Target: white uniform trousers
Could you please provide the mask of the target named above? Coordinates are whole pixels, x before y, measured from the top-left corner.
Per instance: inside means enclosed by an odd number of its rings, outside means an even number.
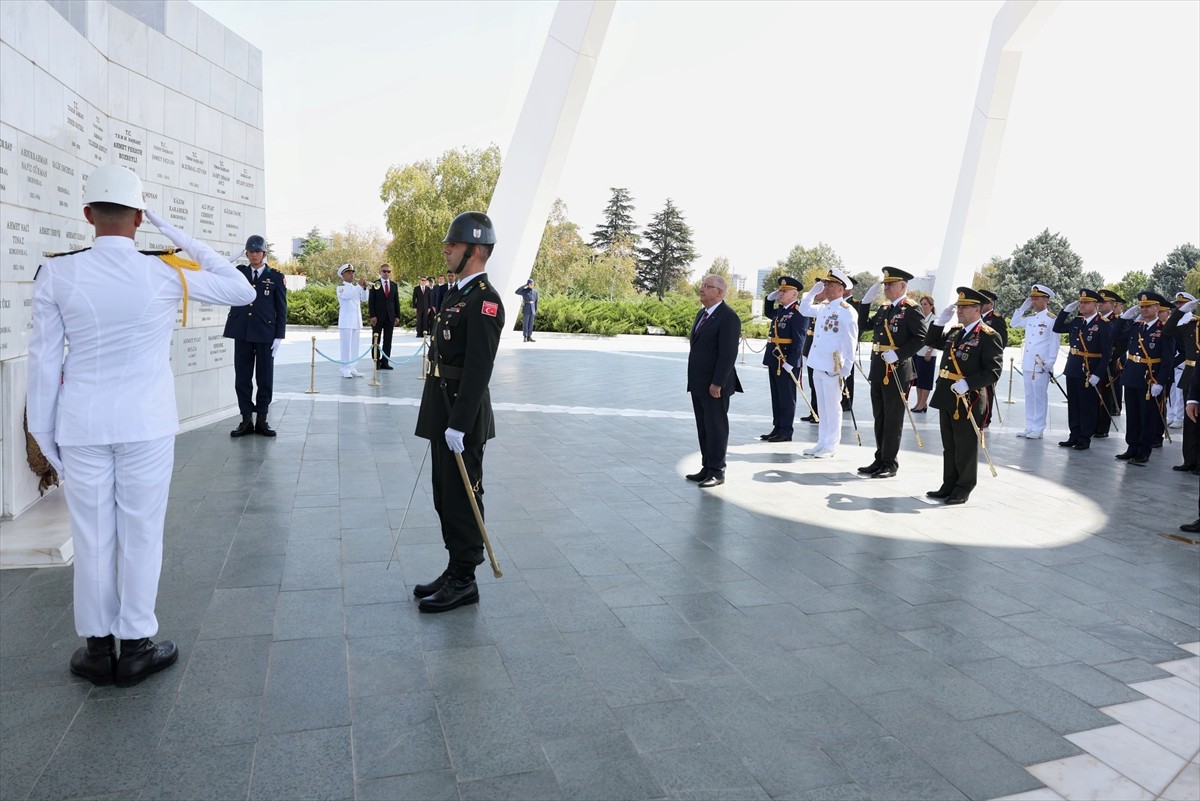
[[[822,370],[814,369],[812,380],[817,399],[817,405],[819,421],[818,426],[818,439],[815,447],[820,451],[836,451],[841,439],[842,417],[842,390],[838,376],[829,374]]]
[[[162,560],[163,530],[174,459],[174,435],[140,442],[87,446],[61,446],[65,477],[63,485],[71,522],[74,548],[74,615],[77,634],[84,637],[101,637],[111,634],[120,639],[136,639],[153,636],[159,630],[155,610]]]
[[[1026,431],[1037,433],[1043,433],[1047,424],[1049,373],[1035,365],[1023,368],[1023,381],[1025,405]]]
[[[361,328],[339,328],[340,340],[340,347],[341,375],[346,378],[357,374],[355,359],[360,355],[359,348]]]

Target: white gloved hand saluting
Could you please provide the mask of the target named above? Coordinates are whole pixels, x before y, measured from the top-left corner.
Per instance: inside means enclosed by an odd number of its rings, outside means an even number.
[[[465,449],[464,441],[465,433],[452,428],[445,429],[445,438],[448,448],[455,453],[463,453]]]
[[[1089,384],[1094,387],[1100,383],[1101,379],[1099,375],[1093,374],[1089,376],[1088,381]]]
[[[942,327],[949,323],[952,318],[955,314],[956,304],[952,303],[940,312],[939,316],[935,320],[935,324]]]
[[[1163,384],[1156,383],[1151,386],[1150,391],[1152,397],[1157,398],[1162,394],[1163,390]]]
[[[1196,300],[1186,302],[1179,307],[1183,312],[1187,313],[1194,312],[1197,306],[1200,301]]]
[[[969,386],[965,379],[960,379],[951,384],[951,390],[957,395],[965,395],[969,390]]]
[[[869,305],[878,297],[882,290],[882,283],[876,283],[867,290],[863,296],[862,301],[863,304]]]
[[[1080,305],[1078,299],[1068,304],[1064,307],[1063,311],[1068,313],[1075,312]]]
[[[895,351],[884,351],[881,356],[882,360],[888,365],[895,364],[899,359],[899,358]]]
[[[1027,297],[1021,305],[1017,309],[1014,314],[1014,317],[1022,318],[1031,306],[1031,298]]]
[[[147,208],[144,213],[151,223],[177,247],[191,254],[196,243],[193,237],[181,231],[165,221],[151,210]]]
[[[230,258],[230,263],[235,264],[247,253],[243,248],[239,253],[235,255]]]
[[[271,348],[271,354],[272,358],[275,358],[278,350],[283,340],[281,338],[277,338],[273,340]]]
[[[779,298],[780,294],[780,290],[776,290],[771,292],[766,296],[766,300],[773,302]]]
[[[1121,319],[1132,320],[1140,314],[1140,308],[1137,306],[1132,306],[1123,312],[1120,316]]]
[[[64,471],[59,449],[55,440],[53,432],[32,434],[39,447],[43,454],[62,479]]]

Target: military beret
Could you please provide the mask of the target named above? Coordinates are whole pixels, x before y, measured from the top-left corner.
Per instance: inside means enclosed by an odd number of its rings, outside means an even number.
[[[970,287],[957,287],[958,297],[955,305],[960,306],[965,306],[980,305],[988,301],[986,296],[980,291]]]
[[[908,272],[898,268],[890,266],[886,266],[882,268],[883,276],[883,283],[889,283],[901,281],[907,281],[912,280],[914,276]]]

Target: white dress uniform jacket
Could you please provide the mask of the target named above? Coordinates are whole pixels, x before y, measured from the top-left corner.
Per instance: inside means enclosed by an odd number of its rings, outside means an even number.
[[[102,236],[86,251],[50,259],[41,269],[35,282],[32,304],[33,331],[29,348],[28,422],[30,433],[53,433],[60,446],[95,445],[143,441],[176,434],[179,429],[173,376],[170,363],[171,336],[183,290],[178,272],[153,256],[138,253],[133,239],[117,236]],[[190,256],[201,265],[201,271],[184,270],[190,298],[221,305],[245,305],[254,299],[254,290],[229,262],[206,245],[198,242]],[[64,344],[70,345],[64,360]]]
[[[813,337],[806,365],[815,371],[819,370],[831,374],[835,373],[834,353],[839,354],[842,363],[840,374],[844,379],[852,372],[858,339],[857,315],[854,309],[843,300],[813,304],[810,297],[811,292],[803,297],[799,305],[801,315],[814,318]]]
[[[367,289],[361,287],[356,284],[343,282],[335,288],[339,304],[339,314],[338,327],[344,329],[361,329],[363,325],[361,304],[367,302],[369,297]]]
[[[1052,369],[1057,359],[1060,345],[1060,335],[1052,330],[1056,317],[1048,309],[1021,317],[1013,316],[1011,323],[1013,328],[1023,328],[1025,332],[1022,372],[1028,372],[1039,366],[1038,356],[1048,369]]]

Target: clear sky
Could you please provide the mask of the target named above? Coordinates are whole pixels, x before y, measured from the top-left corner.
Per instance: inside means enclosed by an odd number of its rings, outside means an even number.
[[[628,187],[636,201],[636,220],[643,226],[670,196],[693,228],[701,270],[722,254],[744,276],[773,265],[796,244],[830,243],[853,271],[895,264],[919,274],[937,266],[988,35],[1000,0],[916,2],[721,2],[717,0],[619,0],[557,193],[588,238],[614,186]],[[384,226],[379,187],[388,166],[436,157],[451,147],[507,147],[554,12],[554,2],[324,2],[193,0],[197,6],[263,50],[268,238],[281,248],[314,227]],[[1194,0],[1065,0],[1024,53],[990,212],[985,255],[1005,255],[1044,228],[1064,234],[1089,268],[1115,280],[1130,269],[1147,269],[1182,242],[1200,243],[1200,6]]]

